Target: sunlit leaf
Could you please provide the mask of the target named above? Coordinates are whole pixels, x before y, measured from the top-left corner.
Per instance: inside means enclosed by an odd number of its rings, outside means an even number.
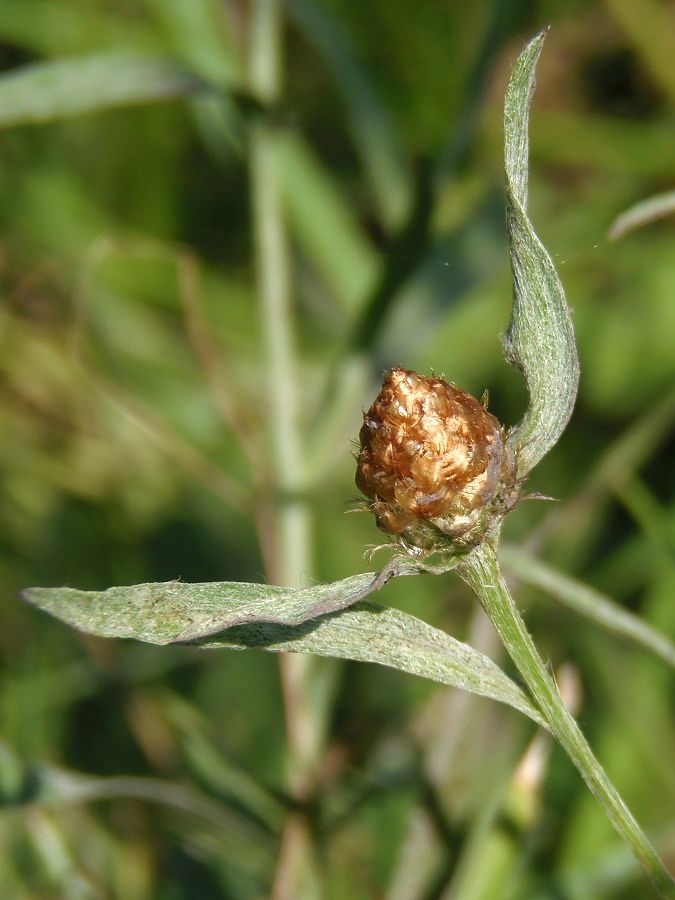
[[[381,216],[388,226],[400,225],[411,199],[411,181],[400,142],[367,72],[362,68],[346,34],[337,20],[333,19],[327,6],[298,0],[289,3],[289,11],[305,34],[322,56],[343,95],[350,125]]]
[[[337,613],[293,627],[263,623],[236,627],[214,637],[204,639],[199,645],[210,648],[225,647],[241,649],[259,647],[274,652],[293,651],[380,664],[478,694],[512,706],[542,725],[542,719],[519,687],[506,676],[492,660],[442,631],[409,614],[366,601]]]
[[[144,0],[159,23],[167,41],[170,52],[185,62],[188,68],[198,73],[210,82],[226,87],[240,79],[240,62],[237,57],[236,44],[232,33],[236,29],[227,27],[230,18],[223,15],[218,0],[189,0]]]
[[[98,593],[67,588],[33,588],[23,593],[25,599],[78,629],[100,636],[133,638],[151,643],[198,642],[201,647],[241,649],[257,647],[276,652],[289,651],[378,663],[507,703],[541,724],[540,716],[521,690],[487,657],[419,619],[403,612],[359,601],[383,584],[391,575],[411,572],[406,564],[397,571],[383,569],[384,574],[363,573],[335,582],[301,590],[249,583],[183,584],[179,582],[116,587]]]
[[[535,68],[546,36],[543,31],[528,44],[515,65],[506,95],[504,114],[507,221],[514,283],[512,317],[504,343],[505,356],[525,377],[530,397],[529,406],[521,423],[511,432],[509,440],[516,453],[519,476],[524,477],[557,442],[571,416],[577,392],[579,369],[572,323],[563,288],[550,256],[533,229],[527,213],[528,169],[528,121],[535,80]]]
[[[363,573],[332,583],[299,590],[264,584],[231,582],[199,583],[188,584],[177,581],[108,588],[103,591],[85,591],[69,588],[32,588],[22,593],[25,599],[76,628],[103,637],[130,638],[160,645],[197,639],[237,625],[253,622],[264,622],[288,625],[298,625],[309,619],[346,607],[368,594],[375,578],[374,573]]]

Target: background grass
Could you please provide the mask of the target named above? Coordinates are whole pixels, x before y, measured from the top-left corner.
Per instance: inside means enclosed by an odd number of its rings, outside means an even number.
[[[102,588],[112,584],[168,580],[262,580],[271,554],[266,519],[272,477],[264,421],[265,383],[255,285],[247,156],[249,128],[259,111],[244,78],[248,7],[214,0],[0,0],[0,123],[1,312],[0,338],[2,654],[0,709],[0,894],[4,897],[264,897],[271,890],[286,806],[284,714],[276,659],[261,653],[198,652],[87,639],[15,602],[14,593],[30,584]],[[288,4],[283,98],[270,114],[282,137],[284,199],[292,252],[294,305],[314,568],[306,579],[330,580],[364,569],[363,548],[380,538],[369,516],[344,515],[354,497],[352,443],[384,369],[393,364],[440,372],[477,396],[488,386],[491,409],[508,424],[521,418],[524,386],[502,359],[497,338],[509,319],[510,283],[503,217],[501,106],[508,71],[525,39],[550,22],[532,116],[530,206],[533,221],[556,261],[573,307],[582,367],[580,399],[568,432],[531,478],[531,488],[562,499],[560,505],[524,504],[507,519],[505,539],[532,545],[542,557],[612,596],[666,633],[675,631],[675,522],[672,424],[675,417],[675,234],[671,217],[609,244],[604,236],[614,217],[632,203],[672,187],[675,176],[675,7],[653,0],[471,4],[295,0]],[[533,730],[513,712],[377,667],[328,662],[317,668],[311,690],[328,728],[310,811],[324,895],[333,898],[640,898],[652,895],[563,754],[541,743],[527,751]],[[675,860],[673,678],[667,667],[524,587],[518,595],[536,639],[569,691],[592,745],[666,859]],[[51,100],[40,124],[11,119],[12,73],[32,63],[101,55],[109,68],[69,82],[61,107],[116,94],[132,56],[168,57],[210,89],[176,98],[64,117]],[[458,578],[392,584],[381,601],[406,609],[497,656],[495,641]],[[50,97],[44,84],[31,87],[32,105]]]

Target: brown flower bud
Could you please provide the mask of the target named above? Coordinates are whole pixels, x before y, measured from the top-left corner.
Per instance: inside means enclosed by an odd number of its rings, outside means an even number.
[[[513,458],[505,443],[504,432],[498,420],[474,397],[440,378],[421,376],[412,371],[398,367],[388,371],[379,395],[365,415],[360,437],[356,484],[369,499],[368,505],[382,530],[397,535],[410,547],[432,550],[445,545],[468,546],[476,543],[491,523],[513,505],[514,489]]]

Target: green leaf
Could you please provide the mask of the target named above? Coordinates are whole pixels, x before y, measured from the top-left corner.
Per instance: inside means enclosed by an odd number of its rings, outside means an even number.
[[[77,629],[103,637],[130,638],[160,645],[195,640],[237,625],[254,622],[264,622],[288,625],[298,625],[309,619],[344,608],[362,598],[379,586],[379,578],[373,573],[362,573],[340,581],[301,590],[264,584],[228,582],[186,584],[180,582],[152,583],[110,588],[103,591],[85,591],[69,588],[31,588],[22,593],[24,599]]]
[[[301,590],[260,584],[234,583],[184,584],[177,582],[116,587],[100,592],[60,588],[32,588],[23,593],[24,599],[80,630],[104,637],[131,638],[157,644],[191,642],[203,647],[239,649],[258,647],[274,652],[289,651],[378,663],[506,703],[541,724],[543,720],[524,694],[489,658],[422,621],[400,611],[358,602],[392,578],[418,571],[416,564],[396,559],[376,575],[367,572],[335,582]]]
[[[218,636],[202,639],[198,645],[207,648],[245,649],[255,647],[274,652],[298,652],[380,664],[451,686],[510,705],[542,725],[542,718],[519,687],[505,675],[491,659],[440,630],[409,614],[367,601],[295,627],[263,623],[235,627]]]
[[[233,36],[237,29],[228,27],[229,17],[222,14],[220,0],[144,0],[146,4],[160,25],[171,53],[184,61],[189,69],[200,74],[209,82],[225,88],[240,81],[241,65],[237,52],[237,42]]]
[[[190,94],[205,88],[205,83],[170,58],[153,55],[107,53],[98,55],[29,65],[0,76],[0,127],[25,123],[42,123],[107,108],[151,102]]]
[[[124,798],[154,804],[175,814],[177,827],[185,828],[189,825],[194,836],[196,824],[223,838],[223,852],[228,863],[255,875],[269,868],[277,851],[276,841],[270,830],[227,801],[218,799],[194,787],[161,779],[135,776],[100,777],[68,769],[45,762],[21,759],[10,745],[0,740],[0,796],[4,806],[19,808],[23,806],[56,810],[69,806]],[[197,821],[178,824],[189,818]],[[7,773],[14,782],[6,780]]]
[[[349,207],[347,200],[321,164],[309,145],[295,134],[288,134],[280,147],[283,172],[284,198],[291,226],[308,257],[333,293],[340,305],[350,312],[358,309],[373,287],[378,276],[379,264],[377,255]]]
[[[670,666],[675,667],[675,644],[666,636],[604,594],[587,585],[559,572],[525,551],[514,547],[501,547],[500,556],[508,571],[527,584],[540,589],[578,613],[595,622],[613,634],[630,640],[657,655]]]
[[[675,191],[669,191],[645,199],[630,207],[616,218],[607,233],[608,240],[618,240],[630,232],[647,224],[675,213]]]
[[[289,13],[307,38],[323,58],[344,98],[347,115],[366,175],[369,180],[380,215],[388,227],[395,229],[404,219],[411,200],[412,185],[401,142],[367,73],[358,62],[358,54],[351,45],[350,40],[326,4],[309,3],[304,0],[293,0],[289,4]]]
[[[543,31],[527,45],[516,62],[506,94],[504,117],[507,220],[514,285],[512,317],[504,343],[505,356],[525,377],[530,397],[529,406],[521,423],[510,432],[509,441],[516,454],[519,477],[525,477],[558,440],[571,416],[577,392],[579,369],[573,327],[563,288],[549,254],[534,231],[527,214],[528,170],[528,125],[530,105],[534,89],[536,64],[546,35]]]

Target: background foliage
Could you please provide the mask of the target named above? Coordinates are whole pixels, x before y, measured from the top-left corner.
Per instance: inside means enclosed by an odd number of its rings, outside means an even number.
[[[248,6],[214,0],[0,0],[0,216],[2,220],[0,341],[2,653],[0,785],[1,896],[14,897],[263,897],[273,882],[286,808],[284,713],[276,659],[265,654],[159,648],[85,638],[14,602],[13,594],[29,583],[87,588],[160,580],[265,580],[275,568],[267,521],[271,478],[263,417],[266,386],[255,285],[247,152],[249,130],[259,108],[244,79]],[[502,359],[497,338],[509,319],[510,283],[504,226],[500,109],[507,73],[523,41],[547,22],[553,26],[540,65],[531,128],[530,214],[559,267],[574,313],[582,367],[580,402],[563,440],[531,477],[531,488],[562,499],[558,505],[524,504],[507,519],[505,536],[612,596],[667,633],[675,630],[675,519],[673,469],[675,270],[673,219],[664,219],[610,244],[605,231],[627,205],[672,187],[675,176],[675,6],[650,0],[437,3],[294,0],[288,4],[284,94],[273,115],[283,137],[284,198],[293,256],[294,298],[313,554],[306,582],[341,578],[363,569],[363,548],[380,539],[369,516],[344,515],[354,495],[351,444],[385,367],[395,364],[440,372],[476,395],[489,387],[491,409],[506,423],[521,418],[525,387]],[[309,813],[326,897],[639,898],[651,893],[568,762],[512,710],[373,665],[321,661],[311,688],[327,730]],[[612,638],[537,592],[520,587],[518,599],[602,761],[666,858],[675,858],[672,674],[663,662]],[[407,610],[497,657],[495,640],[458,578],[393,583],[378,600]],[[59,60],[62,69],[17,83],[22,66]]]

